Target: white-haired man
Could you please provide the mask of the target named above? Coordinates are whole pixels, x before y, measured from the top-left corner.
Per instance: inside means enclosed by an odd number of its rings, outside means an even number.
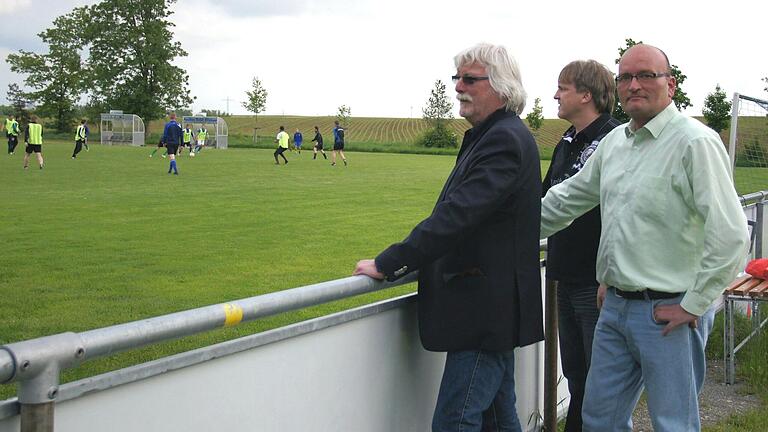
[[[453,79],[460,103],[460,112],[473,126],[465,135],[455,165],[444,186],[431,215],[418,224],[402,242],[390,246],[375,258],[358,262],[354,273],[392,281],[414,270],[419,270],[419,327],[422,344],[427,350],[447,352],[445,368],[432,423],[433,431],[521,430],[515,407],[514,348],[543,340],[538,238],[541,182],[538,152],[534,139],[519,117],[526,99],[517,64],[504,47],[481,44],[457,54],[454,60],[457,72]]]

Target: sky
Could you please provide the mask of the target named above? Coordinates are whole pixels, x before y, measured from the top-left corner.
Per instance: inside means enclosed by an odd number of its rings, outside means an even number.
[[[453,57],[462,50],[481,42],[504,45],[518,61],[528,98],[523,117],[533,108],[535,98],[541,98],[544,118],[557,118],[557,104],[553,97],[561,68],[574,59],[596,59],[616,73],[618,52],[627,37],[660,47],[687,77],[682,86],[693,104],[685,113],[700,116],[705,97],[719,84],[730,97],[735,92],[768,100],[762,78],[768,76],[768,53],[764,29],[768,1],[703,2],[686,0],[638,2],[545,0],[517,2],[509,0],[180,0],[173,5],[174,36],[189,54],[174,61],[188,72],[194,112],[210,108],[236,114],[249,114],[242,105],[254,77],[258,77],[268,92],[265,115],[335,115],[340,105],[350,106],[352,117],[420,117],[437,79],[448,85],[448,95],[454,102],[454,116],[458,118],[458,105],[450,78],[455,72]],[[42,53],[47,49],[36,34],[52,26],[53,20],[79,6],[96,3],[92,0],[0,0],[0,59],[21,49]],[[12,72],[4,60],[0,64],[0,104],[5,104],[8,83],[22,83],[24,77]]]

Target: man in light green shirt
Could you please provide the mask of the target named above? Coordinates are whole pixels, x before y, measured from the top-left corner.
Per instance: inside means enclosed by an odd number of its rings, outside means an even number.
[[[705,376],[704,350],[713,314],[712,304],[743,265],[748,246],[747,223],[731,181],[729,160],[719,136],[700,122],[680,114],[671,100],[677,86],[665,54],[656,47],[640,44],[627,50],[620,61],[617,85],[620,102],[632,120],[608,133],[579,174],[551,188],[542,202],[541,239],[566,227],[573,219],[600,204],[603,223],[596,269],[600,288],[597,301],[602,308],[595,335],[592,360],[583,407],[584,431],[631,431],[631,415],[644,385],[648,396],[648,404],[655,430],[700,430],[697,397]]]

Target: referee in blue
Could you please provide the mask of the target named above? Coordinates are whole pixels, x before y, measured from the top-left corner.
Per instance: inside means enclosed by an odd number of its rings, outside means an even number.
[[[174,175],[178,175],[178,171],[175,157],[179,147],[182,143],[183,132],[181,126],[176,122],[176,113],[170,113],[169,117],[169,121],[165,126],[162,141],[167,150],[170,161],[168,173],[169,175],[172,171]]]

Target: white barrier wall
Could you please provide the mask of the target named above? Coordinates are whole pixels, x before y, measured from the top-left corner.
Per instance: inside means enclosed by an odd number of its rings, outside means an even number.
[[[146,432],[231,430],[282,431],[428,431],[443,368],[444,354],[427,352],[421,348],[417,330],[415,296],[406,296],[209,347],[62,386],[60,399],[55,406],[55,431],[60,432],[110,431],[115,432],[142,431]],[[543,413],[543,343],[517,350],[516,361],[516,382],[519,414],[525,430],[535,430],[537,413]],[[0,403],[0,432],[19,432],[18,415],[3,418],[2,412],[12,410],[10,401]],[[567,396],[567,387],[562,382],[558,401]]]

